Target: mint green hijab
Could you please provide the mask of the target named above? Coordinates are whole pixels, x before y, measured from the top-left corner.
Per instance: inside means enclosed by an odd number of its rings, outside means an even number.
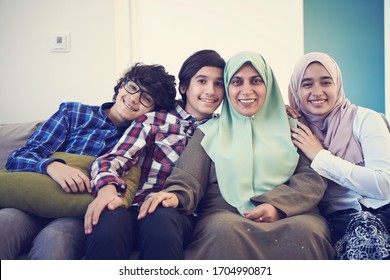
[[[290,129],[283,99],[278,85],[272,70],[260,54],[252,52],[240,52],[232,57],[226,64],[224,72],[224,78],[226,93],[220,117],[209,121],[199,127],[205,135],[201,143],[207,153],[214,162],[220,190],[224,199],[241,213],[256,207],[250,200],[251,197],[265,193],[286,182],[294,172],[298,161],[298,155],[296,149],[291,141]],[[251,63],[264,80],[267,89],[265,102],[260,110],[252,117],[242,116],[233,108],[228,97],[229,83],[236,72],[247,62]]]

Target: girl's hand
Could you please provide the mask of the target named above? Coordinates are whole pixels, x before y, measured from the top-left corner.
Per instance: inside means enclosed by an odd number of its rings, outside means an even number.
[[[324,148],[323,146],[318,139],[311,131],[307,126],[300,122],[298,122],[298,127],[296,128],[291,128],[291,134],[292,140],[295,146],[297,147],[312,161],[319,152]]]
[[[289,118],[292,118],[297,119],[301,117],[301,114],[294,108],[288,105],[285,105],[286,111]]]

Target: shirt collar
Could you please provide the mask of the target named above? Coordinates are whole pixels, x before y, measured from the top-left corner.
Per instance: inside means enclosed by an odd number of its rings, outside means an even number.
[[[100,107],[99,110],[99,114],[105,119],[109,117],[105,114],[104,110],[110,109],[114,104],[114,102],[105,102],[107,103],[103,103]]]
[[[182,106],[182,102],[178,101],[174,102],[176,103],[175,107],[172,111],[173,114],[177,116],[181,119],[190,121],[195,122],[196,120],[196,118],[190,114],[185,111]]]
[[[99,113],[102,117],[104,120],[113,125],[116,126],[112,120],[108,117],[104,111],[105,110],[109,109],[116,103],[114,102],[106,102],[101,105],[99,109]],[[122,129],[128,129],[126,128],[130,125],[125,123],[124,124],[117,126],[120,127]]]

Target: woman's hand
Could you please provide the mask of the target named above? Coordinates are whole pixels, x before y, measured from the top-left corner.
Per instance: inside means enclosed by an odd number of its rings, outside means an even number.
[[[68,193],[72,192],[76,193],[77,192],[87,192],[91,193],[90,182],[89,178],[82,172],[78,169],[67,165],[61,162],[55,161],[50,163],[47,167],[47,172],[49,176],[61,186],[64,191]]]
[[[123,204],[122,198],[117,195],[116,189],[114,185],[108,185],[103,187],[99,190],[98,195],[89,205],[86,213],[84,219],[84,224],[85,234],[91,234],[92,232],[93,226],[97,225],[99,221],[99,218],[102,212],[106,207],[110,210],[114,210],[119,207]]]
[[[311,131],[307,126],[300,122],[298,122],[298,128],[291,128],[291,132],[292,140],[295,146],[297,147],[312,161],[319,152],[324,148],[318,139]]]
[[[284,213],[272,205],[267,203],[265,203],[259,205],[252,209],[243,213],[245,217],[256,222],[274,222],[283,218],[284,218]]]
[[[176,208],[180,202],[175,194],[161,191],[161,192],[151,194],[143,203],[140,208],[138,218],[140,220],[144,218],[149,214],[153,213],[156,209],[159,204],[162,204],[163,207],[167,207]]]

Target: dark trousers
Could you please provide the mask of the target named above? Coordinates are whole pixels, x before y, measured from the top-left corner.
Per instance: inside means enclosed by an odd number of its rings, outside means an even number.
[[[86,259],[129,259],[130,251],[139,250],[139,258],[142,259],[166,260],[184,259],[184,251],[191,238],[194,225],[194,218],[183,214],[172,208],[158,207],[154,213],[150,214],[141,221],[137,220],[138,212],[138,208],[131,206],[128,210],[121,208],[112,211],[107,209],[103,211],[100,217],[99,222],[93,229],[93,233],[87,236]]]
[[[335,212],[326,217],[330,228],[332,240],[336,253],[336,259],[390,259],[390,204],[377,209],[367,208],[362,205],[362,211],[358,211],[353,209],[348,209]]]

